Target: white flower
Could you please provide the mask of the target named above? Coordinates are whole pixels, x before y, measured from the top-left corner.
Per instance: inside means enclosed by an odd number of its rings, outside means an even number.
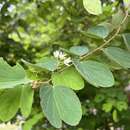
[[[61,59],[59,60],[64,60],[66,58],[66,54],[61,51],[57,50],[54,52],[53,53],[54,57]]]
[[[124,91],[126,92],[130,92],[130,83],[129,85],[125,87]]]
[[[11,12],[15,9],[15,6],[13,5],[11,5],[8,7],[8,11]]]
[[[120,127],[116,128],[116,130],[124,130],[124,128],[123,127]]]
[[[87,98],[86,103],[90,103],[90,100],[88,99]]]
[[[65,65],[70,66],[70,64],[72,61],[70,57],[66,59],[65,58],[64,63]]]
[[[115,2],[115,0],[111,0],[111,2]]]
[[[4,128],[6,125],[7,124],[4,123],[0,124],[0,128]]]
[[[54,57],[59,59],[59,60],[63,61],[64,64],[68,66],[70,66],[70,63],[72,63],[71,57],[68,57],[67,59],[67,54],[61,51],[57,50],[53,52]]]
[[[97,114],[97,109],[95,108],[90,108],[89,112],[90,110],[90,114],[91,113],[96,116]]]
[[[111,125],[110,130],[114,130],[114,127],[112,126]]]
[[[15,125],[17,124],[12,124],[9,122],[6,124],[0,124],[0,130],[19,130],[19,126]]]
[[[19,122],[22,121],[24,121],[26,119],[20,115],[16,115],[18,116],[16,117]]]
[[[116,9],[116,7],[112,7],[112,11],[115,11]]]
[[[58,58],[60,53],[59,51],[54,51],[53,53],[54,57]]]
[[[3,4],[0,3],[0,11],[2,9],[3,5]]]
[[[106,3],[103,3],[103,7],[106,7]]]
[[[0,126],[0,130],[22,130],[22,124],[23,124],[25,119],[21,116],[19,115],[15,118],[17,119],[15,123],[8,122],[6,123],[1,123]]]

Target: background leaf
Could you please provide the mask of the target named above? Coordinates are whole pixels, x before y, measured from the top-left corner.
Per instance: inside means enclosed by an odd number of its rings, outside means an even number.
[[[83,0],[83,4],[85,9],[90,13],[96,15],[98,15],[102,13],[102,9],[101,2],[100,0],[92,0],[94,1],[88,0]]]
[[[112,117],[113,115],[113,120],[116,122],[118,122],[118,117],[116,108],[114,111],[113,109]]]
[[[101,39],[102,39],[106,38],[109,34],[109,29],[107,27],[99,25],[98,25],[96,26],[95,26],[88,28],[87,33],[88,36],[92,38]]]
[[[43,118],[43,113],[42,112],[37,114],[36,114],[31,118],[26,121],[23,126],[23,130],[31,130],[34,125],[40,120]]]
[[[126,46],[129,51],[130,51],[130,33],[125,33],[121,36],[123,36],[123,39]]]
[[[109,58],[117,63],[121,66],[125,68],[130,68],[130,52],[127,51],[117,47],[107,47],[109,48],[105,48],[103,51],[108,57]]]
[[[87,52],[88,54],[89,49],[85,46],[73,46],[69,49],[70,51],[70,52],[76,55],[81,56],[86,54]]]

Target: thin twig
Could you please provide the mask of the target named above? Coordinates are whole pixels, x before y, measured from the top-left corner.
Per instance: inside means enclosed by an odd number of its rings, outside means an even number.
[[[81,60],[82,60],[97,52],[97,51],[101,51],[102,49],[103,48],[107,45],[118,35],[120,31],[122,26],[127,19],[129,15],[128,11],[127,10],[124,18],[119,26],[116,30],[116,31],[113,36],[109,39],[108,40],[104,40],[104,43],[95,49],[85,55],[81,56],[80,59]],[[61,72],[70,67],[74,64],[72,63],[71,62],[70,66],[67,66],[60,70],[60,72]]]
[[[113,36],[109,39],[108,40],[104,40],[104,43],[95,49],[85,55],[81,56],[80,59],[81,60],[82,60],[97,52],[100,51],[107,45],[118,35],[120,31],[122,26],[127,19],[128,15],[129,17],[128,11],[127,11],[125,16],[118,28],[117,27],[116,31]],[[49,83],[51,80],[50,78],[49,80],[42,82],[37,82],[35,85],[35,82],[33,88],[35,88],[39,87],[38,83],[39,84]],[[61,72],[70,67],[74,64],[72,63],[71,62],[70,66],[66,66],[60,70],[58,71]]]
[[[83,55],[80,59],[82,60],[87,57],[93,54],[98,51],[102,50],[102,48],[103,48],[107,45],[118,35],[120,31],[122,26],[126,20],[128,16],[128,12],[126,12],[126,14],[124,18],[121,23],[117,29],[115,33],[111,38],[104,42],[104,44],[103,44],[97,48],[93,50],[89,53],[85,55]]]
[[[99,51],[108,44],[117,36],[120,31],[121,27],[119,27],[114,35],[109,39],[105,42],[103,43],[105,44],[103,44],[97,48],[93,50],[87,54],[82,56],[80,59],[82,60],[87,57],[93,54],[98,51]]]
[[[50,79],[46,81],[33,81],[32,86],[33,90],[34,89],[40,88],[38,87],[42,84],[47,84],[52,80]]]

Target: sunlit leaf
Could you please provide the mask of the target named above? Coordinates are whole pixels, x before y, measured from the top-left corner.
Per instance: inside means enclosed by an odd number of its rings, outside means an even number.
[[[0,95],[0,120],[4,121],[8,121],[12,118],[14,117],[18,110],[20,105],[21,89],[20,87],[14,87],[16,88],[4,90],[3,94]]]
[[[85,9],[91,14],[98,15],[102,14],[102,10],[101,1],[99,0],[92,0],[94,1],[88,0],[83,0],[83,4]]]
[[[114,122],[118,122],[118,116],[116,108],[115,111],[114,109],[112,115]]]
[[[108,103],[104,103],[102,107],[102,111],[103,110],[106,112],[110,112],[112,110],[113,106],[114,105],[110,102],[106,102]]]
[[[34,91],[31,86],[27,85],[23,85],[25,86],[22,86],[21,95],[21,99],[20,104],[21,112],[24,117],[28,117],[31,112],[32,106],[33,101]]]
[[[30,114],[32,106],[33,99],[33,95],[34,93],[31,87],[27,85],[28,86],[21,85],[14,88],[6,89],[0,94],[0,120],[5,121],[7,121],[13,118],[17,112],[20,107],[22,114],[24,117],[28,117],[29,113]]]
[[[75,90],[79,90],[83,88],[84,86],[84,82],[82,78],[78,72],[73,68],[68,68],[70,69],[67,69],[62,72],[56,72],[52,74],[52,81],[55,87],[56,86],[60,86],[58,85],[69,87]]]

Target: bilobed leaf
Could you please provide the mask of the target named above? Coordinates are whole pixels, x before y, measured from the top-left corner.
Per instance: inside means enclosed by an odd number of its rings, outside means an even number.
[[[91,14],[95,15],[99,15],[102,14],[102,10],[101,1],[99,0],[92,0],[94,1],[88,0],[83,0],[83,4],[85,9]]]
[[[14,117],[17,112],[19,108],[20,103],[21,89],[20,87],[16,87],[12,89],[3,90],[5,91],[0,95],[0,120],[4,121],[8,121],[12,118]]]
[[[87,35],[92,38],[98,39],[102,39],[106,38],[109,34],[109,29],[107,27],[99,25],[96,25],[98,26],[90,27],[87,31]]]
[[[57,72],[52,74],[52,81],[55,87],[56,86],[60,86],[58,85],[69,87],[75,90],[79,90],[83,88],[84,86],[84,82],[82,78],[79,74],[75,69],[71,67],[72,68],[67,69],[62,72]]]
[[[28,62],[24,60],[22,60],[26,65],[36,69],[43,70],[43,71],[46,70],[53,71],[57,69],[58,67],[59,62],[58,61],[56,58],[50,57],[45,57],[43,58],[36,62],[38,63],[34,64]]]
[[[12,67],[3,60],[3,58],[0,58],[0,89],[11,88],[12,88],[16,86],[21,84],[25,84],[29,82],[31,81],[27,78],[25,71],[21,65],[19,64],[16,65]]]
[[[116,47],[107,47],[109,48],[105,48],[103,51],[108,57],[109,58],[117,63],[121,66],[125,68],[130,68],[130,52],[127,51],[123,49]]]
[[[70,52],[76,55],[81,56],[86,54],[87,52],[88,54],[89,49],[85,46],[74,46],[70,48]]]
[[[5,89],[1,92],[0,97],[0,120],[5,121],[7,121],[13,118],[17,112],[20,107],[22,113],[24,117],[26,117],[30,114],[32,106],[33,99],[33,95],[34,93],[31,87],[29,86],[19,85],[21,86],[14,87],[16,88]]]
[[[97,87],[110,87],[114,85],[114,78],[111,72],[108,67],[104,64],[94,61],[89,60],[87,61],[80,62],[78,61],[74,61],[74,64],[78,72],[83,76],[85,80],[89,82],[91,84]]]
[[[61,128],[62,126],[62,121],[63,121],[68,124],[74,126],[78,124],[82,116],[82,114],[81,105],[79,100],[75,93],[69,88],[60,86],[54,86],[56,87],[48,86],[43,86],[42,88],[41,86],[40,92],[41,106],[44,113],[47,118],[52,125],[57,128]]]
[[[28,117],[31,112],[32,106],[33,101],[34,91],[31,86],[27,85],[25,85],[22,87],[21,94],[21,99],[20,104],[21,112],[24,117]]]

